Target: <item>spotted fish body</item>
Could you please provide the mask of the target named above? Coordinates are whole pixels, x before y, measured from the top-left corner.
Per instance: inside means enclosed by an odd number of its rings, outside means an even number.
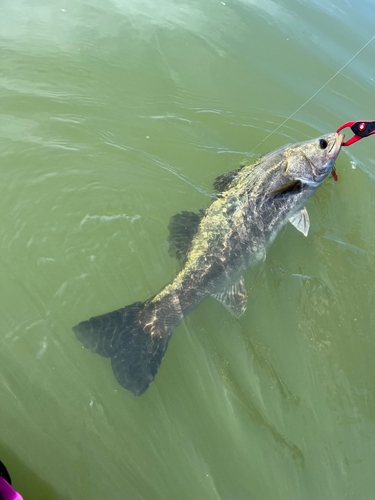
[[[73,328],[78,338],[85,346],[100,354],[111,358],[113,371],[119,383],[136,395],[143,394],[154,379],[174,330],[181,320],[208,296],[213,296],[220,301],[236,316],[240,316],[246,309],[247,296],[243,276],[247,268],[265,259],[267,249],[283,226],[289,221],[304,234],[308,234],[309,222],[305,204],[331,171],[341,148],[344,136],[332,133],[311,141],[285,146],[263,156],[254,165],[242,167],[217,178],[214,185],[218,194],[210,206],[199,214],[183,212],[171,218],[170,226],[170,251],[184,263],[182,269],[170,284],[166,285],[159,293],[144,302],[137,302],[118,310],[81,322]]]

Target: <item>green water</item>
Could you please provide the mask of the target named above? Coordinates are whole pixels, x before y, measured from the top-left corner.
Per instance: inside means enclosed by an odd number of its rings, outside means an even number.
[[[0,454],[24,500],[120,500],[124,499],[165,500],[369,500],[375,498],[375,233],[375,136],[342,150],[337,163],[339,183],[330,178],[307,205],[312,226],[306,239],[290,225],[279,235],[258,275],[246,275],[249,303],[246,314],[237,320],[212,298],[204,302],[176,330],[154,385],[138,399],[116,383],[108,360],[83,349],[70,328],[79,321],[152,296],[173,277],[178,265],[167,255],[168,219],[181,210],[197,211],[209,203],[214,177],[279,146],[329,133],[348,120],[375,119],[375,40],[272,136],[268,135],[330,79],[374,34],[374,1],[212,0],[63,0],[2,0],[0,7],[0,244],[1,307],[0,326]]]

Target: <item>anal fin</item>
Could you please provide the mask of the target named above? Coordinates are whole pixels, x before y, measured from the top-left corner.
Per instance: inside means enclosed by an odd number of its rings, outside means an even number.
[[[211,295],[216,299],[222,303],[234,316],[239,317],[245,312],[247,305],[247,301],[248,297],[244,282],[244,278],[242,276],[238,281],[228,286],[221,291]]]

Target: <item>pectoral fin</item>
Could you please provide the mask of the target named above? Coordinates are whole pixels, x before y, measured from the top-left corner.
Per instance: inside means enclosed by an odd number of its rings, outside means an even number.
[[[244,282],[244,278],[242,276],[237,282],[227,287],[218,293],[211,295],[216,299],[222,303],[234,316],[239,317],[245,312],[247,305],[247,298],[248,298]]]
[[[289,222],[298,230],[305,236],[307,236],[309,231],[310,223],[308,213],[305,207],[302,209],[290,218],[289,217]]]

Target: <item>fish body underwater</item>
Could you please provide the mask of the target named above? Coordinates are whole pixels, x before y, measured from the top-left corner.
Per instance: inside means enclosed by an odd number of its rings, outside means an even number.
[[[84,346],[101,355],[111,358],[114,375],[120,384],[137,396],[143,394],[155,378],[173,332],[182,319],[207,297],[212,296],[223,303],[237,318],[246,310],[247,296],[243,277],[247,268],[265,260],[267,248],[273,241],[282,227],[289,221],[306,236],[309,228],[309,220],[305,204],[332,170],[335,161],[340,151],[344,135],[331,133],[310,141],[284,146],[261,157],[255,164],[243,167],[218,177],[213,185],[218,195],[207,208],[199,213],[183,212],[172,217],[169,225],[170,233],[170,251],[183,263],[183,267],[171,283],[167,284],[159,293],[144,302],[137,302],[117,310],[85,320],[72,328]]]

